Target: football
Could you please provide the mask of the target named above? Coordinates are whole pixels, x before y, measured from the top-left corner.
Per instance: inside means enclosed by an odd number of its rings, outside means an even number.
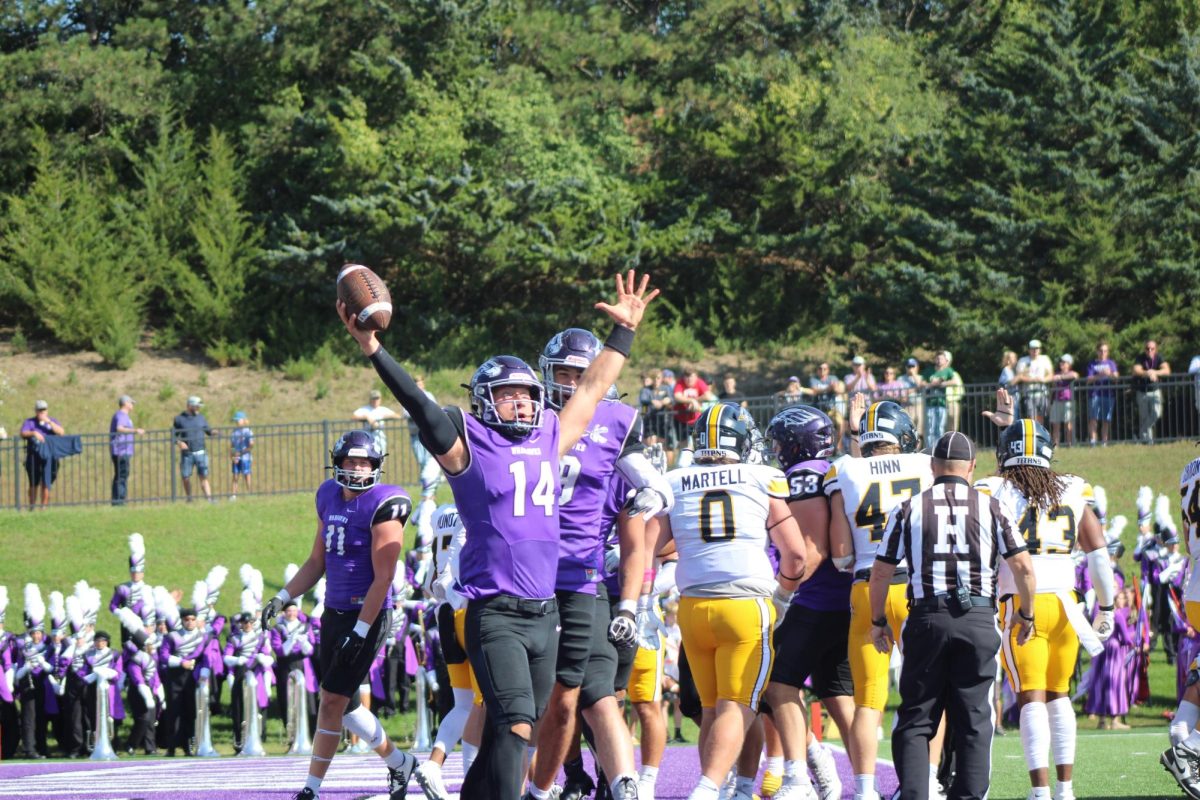
[[[338,299],[342,301],[356,318],[358,326],[363,329],[381,331],[388,327],[392,313],[392,304],[389,290],[377,274],[368,267],[356,264],[346,264],[337,277],[337,287]]]

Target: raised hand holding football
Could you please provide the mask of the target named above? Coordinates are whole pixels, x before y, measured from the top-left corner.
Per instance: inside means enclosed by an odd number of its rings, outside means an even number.
[[[383,331],[389,325],[392,313],[392,304],[389,290],[377,274],[368,267],[357,264],[346,264],[337,277],[337,295],[354,317],[359,328],[366,330]]]

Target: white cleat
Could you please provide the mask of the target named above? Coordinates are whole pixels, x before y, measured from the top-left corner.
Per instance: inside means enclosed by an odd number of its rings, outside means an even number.
[[[842,792],[842,785],[832,753],[826,747],[820,746],[820,755],[808,761],[808,765],[813,773],[816,792],[821,800],[840,800]]]
[[[810,784],[803,785],[785,778],[779,789],[773,796],[772,800],[819,800],[819,796],[814,787]]]
[[[427,761],[421,764],[414,772],[412,777],[422,790],[427,800],[448,800],[449,796],[443,780],[441,766],[435,762]]]

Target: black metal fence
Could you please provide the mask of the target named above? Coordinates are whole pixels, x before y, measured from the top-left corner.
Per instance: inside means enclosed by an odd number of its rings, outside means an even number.
[[[359,421],[323,420],[325,421],[253,426],[254,442],[249,491],[241,478],[237,494],[280,494],[313,491],[326,476],[330,449],[343,432],[362,426]],[[187,499],[180,475],[180,455],[170,428],[137,435],[127,483],[127,503],[161,502]],[[112,497],[113,466],[108,433],[81,433],[82,453],[62,459],[51,493],[51,505],[109,505]],[[16,435],[0,444],[0,508],[23,508],[27,503],[29,481],[25,470],[26,442]],[[383,469],[389,481],[405,484],[417,483],[420,474],[412,452],[406,424],[392,424],[386,431],[389,456]],[[216,435],[208,439],[206,450],[210,469],[209,477],[213,498],[229,498],[232,487],[232,451],[229,437],[235,427],[213,428]],[[191,476],[192,496],[203,499],[198,473]]]
[[[1200,375],[1176,375],[1160,380],[1156,397],[1135,391],[1130,379],[1119,379],[1103,387],[1081,381],[1071,387],[1070,407],[1060,407],[1064,422],[1059,441],[1066,441],[1065,421],[1070,420],[1075,445],[1088,444],[1090,414],[1111,403],[1110,442],[1137,442],[1144,421],[1142,410],[1156,405],[1160,411],[1152,427],[1154,442],[1200,438]],[[342,432],[360,426],[354,421],[328,420],[274,425],[256,425],[250,491],[243,485],[237,494],[275,494],[313,491],[325,477],[329,450]],[[925,437],[929,436],[927,413],[942,396],[945,400],[945,430],[962,430],[983,447],[995,446],[996,428],[981,413],[994,407],[995,385],[971,384],[955,389],[878,393],[905,406]],[[137,436],[128,481],[127,503],[174,501],[186,499],[179,468],[180,457],[170,429],[162,429]],[[63,459],[50,497],[52,505],[100,505],[110,503],[113,472],[108,433],[82,433],[83,453]],[[28,503],[28,481],[25,470],[26,442],[15,435],[0,444],[0,508],[22,508]],[[393,424],[386,430],[389,456],[384,468],[389,481],[412,486],[420,480],[406,424]],[[207,447],[213,496],[221,498],[231,495],[232,459],[229,435],[235,428],[217,428]],[[765,425],[777,410],[794,401],[774,396],[748,398],[748,407],[760,425]],[[1047,387],[1044,424],[1050,429],[1056,394],[1054,387]],[[832,410],[845,414],[846,397],[830,398]],[[198,476],[192,475],[192,492],[199,496]]]

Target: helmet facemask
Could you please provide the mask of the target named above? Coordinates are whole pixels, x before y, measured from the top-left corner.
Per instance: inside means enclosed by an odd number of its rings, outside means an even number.
[[[366,491],[379,483],[384,456],[375,447],[373,437],[365,431],[352,431],[342,435],[331,454],[335,482],[344,488],[356,492]],[[364,458],[369,461],[371,468],[367,473],[352,469],[348,469],[343,466],[346,458]]]

